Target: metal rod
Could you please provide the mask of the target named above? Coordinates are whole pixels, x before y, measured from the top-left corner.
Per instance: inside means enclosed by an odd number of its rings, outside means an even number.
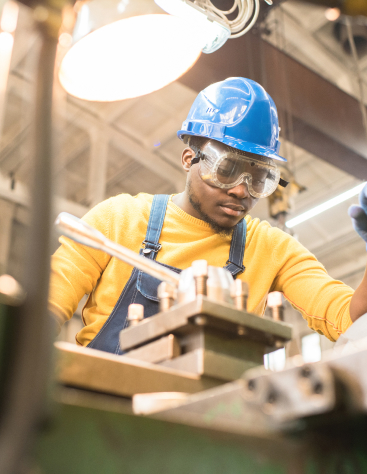
[[[103,234],[80,219],[66,212],[61,212],[54,223],[61,233],[79,243],[105,252],[141,270],[158,279],[178,286],[179,280],[179,275],[150,259],[143,257],[131,250],[106,238]]]

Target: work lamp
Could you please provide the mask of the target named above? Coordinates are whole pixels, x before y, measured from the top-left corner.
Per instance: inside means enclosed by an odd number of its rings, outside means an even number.
[[[76,2],[77,18],[73,34],[70,39],[71,47],[62,60],[59,72],[59,80],[68,93],[82,99],[94,101],[113,101],[137,97],[155,91],[176,80],[195,64],[201,53],[212,53],[222,46],[228,39],[243,35],[253,26],[259,14],[259,0],[235,0],[232,8],[226,12],[215,7],[210,0],[192,1],[188,0],[90,0]],[[237,12],[234,19],[228,19],[233,13]],[[65,45],[65,34],[60,42]]]
[[[192,67],[199,57],[204,43],[205,32],[196,28],[196,24],[185,21],[185,19],[167,14],[151,0],[91,0],[88,2],[76,4],[78,14],[72,38],[72,45],[61,62],[59,73],[60,83],[69,94],[86,100],[97,101],[113,101],[137,97],[157,90],[174,81]]]

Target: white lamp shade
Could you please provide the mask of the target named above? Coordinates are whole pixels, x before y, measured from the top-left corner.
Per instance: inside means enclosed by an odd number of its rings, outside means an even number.
[[[201,32],[181,18],[163,14],[146,14],[119,20],[95,30],[78,41],[66,54],[61,63],[59,74],[59,80],[66,91],[70,94],[82,99],[94,101],[113,101],[137,97],[155,91],[176,80],[194,65],[199,57],[205,41]]]

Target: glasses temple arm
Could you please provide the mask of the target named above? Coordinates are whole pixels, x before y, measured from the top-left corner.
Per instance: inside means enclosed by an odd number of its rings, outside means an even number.
[[[289,182],[281,178],[280,177],[279,184],[280,186],[284,187],[284,188],[288,186]]]

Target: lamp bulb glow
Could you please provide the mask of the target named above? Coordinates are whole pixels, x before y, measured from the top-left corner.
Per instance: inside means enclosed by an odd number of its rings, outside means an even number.
[[[335,7],[336,8],[329,8],[325,10],[325,16],[327,20],[331,21],[335,21],[340,17],[341,13],[340,9]]]
[[[59,80],[66,91],[72,95],[86,100],[99,101],[112,101],[138,97],[157,90],[174,81],[192,67],[199,57],[205,41],[201,32],[180,18],[164,14],[152,14],[132,17],[114,22],[96,30],[78,41],[67,53],[62,61],[59,73]]]
[[[14,1],[8,1],[4,5],[0,21],[0,26],[3,31],[10,33],[14,33],[17,25],[18,18],[19,8],[18,4]]]

